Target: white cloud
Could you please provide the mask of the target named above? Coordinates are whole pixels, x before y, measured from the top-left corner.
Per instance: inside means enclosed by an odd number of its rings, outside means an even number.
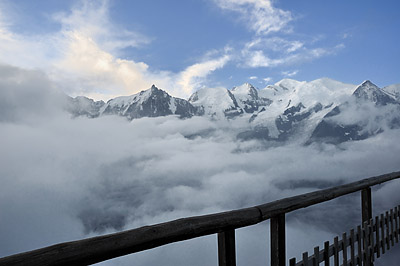
[[[70,13],[61,13],[54,15],[54,20],[62,25],[60,31],[46,34],[32,36],[19,34],[12,32],[5,22],[0,23],[0,47],[2,51],[0,55],[0,61],[27,68],[38,68],[42,69],[69,94],[94,94],[101,98],[130,93],[151,87],[151,82],[146,76],[148,66],[144,63],[120,59],[115,56],[119,49],[134,46],[134,47],[148,43],[149,39],[141,34],[122,29],[115,25],[111,20],[108,13],[109,6],[108,1],[88,1],[79,1],[77,5],[72,8]],[[9,21],[9,17],[4,19]]]
[[[236,12],[240,14],[240,18],[247,24],[252,31],[259,35],[263,35],[268,34],[272,32],[278,32],[284,29],[287,25],[293,19],[291,13],[291,12],[280,9],[273,6],[273,2],[269,0],[214,0],[217,5],[222,9]]]
[[[291,43],[290,47],[287,48],[287,52],[289,53],[294,52],[303,47],[304,44],[302,42],[298,41],[295,41]]]
[[[308,37],[309,40],[305,41],[293,39],[294,34],[290,24],[294,19],[290,11],[280,9],[274,6],[274,1],[266,0],[214,0],[217,6],[223,10],[239,13],[239,17],[254,33],[252,40],[246,43],[241,50],[241,54],[236,59],[238,62],[238,66],[255,68],[262,67],[278,67],[284,65],[293,65],[302,63],[325,56],[333,54],[344,47],[343,43],[331,48],[314,47],[312,37]],[[306,47],[313,44],[314,48]]]
[[[60,84],[64,84],[64,90],[70,93],[81,94],[85,94],[93,91],[102,92],[106,94],[127,94],[132,93],[149,88],[152,82],[147,78],[148,73],[148,65],[142,62],[135,62],[131,60],[125,60],[117,58],[111,54],[100,48],[98,44],[91,38],[78,31],[71,31],[64,34],[62,42],[64,43],[63,56],[52,63],[57,68],[50,72],[52,77]],[[77,87],[69,88],[72,85]]]
[[[291,53],[296,51],[300,49],[305,45],[304,42],[303,42],[296,40],[289,40],[279,37],[274,36],[276,37],[259,37],[255,38],[251,41],[245,44],[245,49],[249,50],[253,49],[260,49],[274,51],[274,52]]]
[[[62,28],[62,32],[66,33],[73,32],[79,32],[81,35],[88,36],[95,40],[101,47],[103,49],[110,52],[118,52],[119,49],[129,47],[137,47],[146,44],[150,42],[150,38],[142,34],[122,28],[115,24],[110,17],[109,12],[110,7],[109,0],[101,0],[97,1],[91,0],[82,0],[73,7],[69,13],[57,13],[53,15],[53,19],[61,24]]]
[[[267,77],[263,79],[265,82],[266,83],[268,83],[272,81],[273,79],[271,77]]]
[[[249,79],[251,80],[255,80],[259,78],[256,76],[250,76]]]
[[[212,72],[225,66],[225,64],[231,59],[231,55],[225,54],[217,58],[204,61],[190,66],[180,73],[177,78],[177,84],[182,88],[183,94],[187,96],[194,92],[194,90],[200,88],[202,79],[209,75]]]
[[[27,68],[39,68],[43,70],[67,93],[74,96],[79,95],[85,95],[93,98],[106,100],[116,96],[133,94],[149,88],[154,84],[176,96],[187,97],[194,90],[200,87],[208,75],[214,71],[223,67],[230,59],[228,47],[221,53],[217,51],[207,52],[204,58],[180,71],[175,73],[168,71],[151,71],[146,63],[123,59],[118,56],[122,48],[144,46],[152,39],[139,33],[122,28],[114,23],[109,15],[110,3],[106,0],[99,1],[83,0],[77,2],[69,12],[53,14],[54,21],[60,24],[62,30],[44,35],[30,36],[20,35],[12,32],[7,25],[8,18],[0,15],[0,61]]]
[[[315,48],[309,49],[304,47],[298,51],[287,54],[286,53],[280,54],[275,58],[272,58],[268,56],[266,51],[259,49],[252,49],[246,48],[242,50],[242,59],[244,62],[243,66],[248,67],[256,68],[257,67],[274,67],[281,66],[294,65],[302,63],[316,59],[325,56],[332,55],[336,53],[340,50],[344,48],[344,45],[338,45],[332,48]]]
[[[299,71],[298,70],[295,70],[291,71],[283,71],[281,74],[286,77],[292,77],[298,74]]]

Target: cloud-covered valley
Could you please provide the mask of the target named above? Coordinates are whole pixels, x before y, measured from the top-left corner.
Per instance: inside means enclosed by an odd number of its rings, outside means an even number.
[[[307,146],[297,143],[273,145],[255,140],[245,141],[238,140],[230,122],[218,123],[203,116],[184,119],[174,116],[128,120],[118,116],[107,116],[91,119],[84,117],[73,118],[61,108],[64,97],[43,74],[2,65],[0,74],[0,257],[57,243],[166,221],[182,217],[205,214],[251,206],[290,196],[399,170],[400,160],[399,129],[387,129],[382,133],[364,140],[347,142],[337,145],[319,143]],[[289,246],[288,256],[299,256],[301,252],[308,250],[359,224],[361,220],[358,193],[322,205],[288,214],[287,234]],[[209,236],[148,251],[103,263],[109,265],[172,265],[217,265],[215,236]],[[264,265],[268,261],[269,235],[268,222],[246,229],[237,230],[238,265]],[[375,188],[373,193],[374,216],[400,202],[398,180]],[[335,218],[341,215],[349,218],[336,224]]]

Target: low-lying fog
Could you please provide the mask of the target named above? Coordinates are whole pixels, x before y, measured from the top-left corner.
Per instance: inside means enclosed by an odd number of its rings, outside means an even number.
[[[95,119],[73,118],[59,108],[62,97],[53,91],[52,85],[39,73],[3,67],[0,79],[0,257],[61,242],[138,227],[184,217],[210,213],[262,204],[273,200],[345,183],[372,176],[400,170],[400,130],[389,130],[363,141],[343,143],[339,146],[290,144],[279,146],[253,141],[239,142],[229,130],[229,123],[221,125],[202,117],[182,120],[176,117],[144,118],[129,122],[125,118],[110,116]],[[312,252],[314,247],[360,224],[360,194],[356,194],[292,213],[287,216],[287,231],[288,259],[293,256],[300,257],[302,251]],[[108,265],[217,265],[216,235],[165,246],[103,263]],[[269,259],[269,221],[259,225],[237,231],[237,265],[265,265]],[[400,180],[375,187],[373,191],[374,215],[400,204]],[[397,260],[394,249],[386,255],[386,265],[392,265],[389,260]],[[5,70],[14,71],[12,75]]]

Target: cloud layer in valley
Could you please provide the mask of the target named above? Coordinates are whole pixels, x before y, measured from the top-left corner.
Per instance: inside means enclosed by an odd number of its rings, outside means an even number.
[[[336,146],[325,144],[305,146],[290,144],[277,147],[267,147],[256,141],[237,141],[228,122],[219,124],[204,117],[181,119],[174,116],[154,118],[143,118],[131,121],[115,116],[106,116],[95,119],[73,118],[62,110],[62,98],[52,82],[42,73],[3,65],[1,69],[0,96],[1,116],[0,123],[0,173],[2,183],[0,190],[0,257],[60,242],[162,222],[178,218],[251,206],[333,185],[350,182],[366,177],[399,170],[399,130],[389,130],[363,141],[349,142]],[[358,194],[288,215],[289,256],[298,256],[305,250],[311,251],[313,247],[359,224],[360,217],[359,198]],[[104,263],[106,265],[130,265],[134,260],[136,265],[216,265],[216,237],[210,236],[164,247]],[[264,265],[268,258],[268,223],[237,231],[238,261],[243,264]],[[400,201],[398,180],[374,188],[374,211],[378,212],[392,207]],[[339,216],[350,217],[337,224],[334,218]]]

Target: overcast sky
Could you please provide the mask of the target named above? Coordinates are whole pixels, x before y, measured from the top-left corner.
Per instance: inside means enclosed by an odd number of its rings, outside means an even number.
[[[198,88],[222,86],[229,88],[249,81],[259,88],[287,77],[308,81],[322,77],[327,77],[357,85],[368,78],[381,87],[398,82],[398,63],[400,59],[400,52],[398,48],[400,21],[398,14],[400,3],[395,0],[379,1],[375,0],[357,1],[327,1],[311,0],[305,1],[233,0],[205,0],[169,1],[157,0],[143,1],[103,0],[95,1],[85,0],[67,1],[45,0],[0,0],[0,62],[13,64],[17,66],[42,69],[68,93],[74,95],[83,94],[98,98],[107,99],[116,95],[131,94],[150,87],[153,83],[176,96],[187,97]]]

